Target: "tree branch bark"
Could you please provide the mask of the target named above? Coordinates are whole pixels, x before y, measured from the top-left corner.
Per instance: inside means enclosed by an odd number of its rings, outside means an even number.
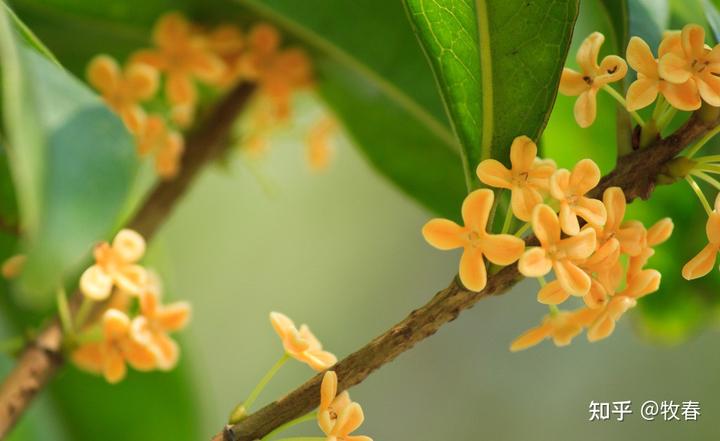
[[[208,117],[197,128],[188,135],[180,173],[175,179],[158,183],[128,225],[146,238],[150,240],[204,166],[219,156],[227,145],[227,138],[233,123],[239,114],[245,107],[255,88],[253,83],[241,83],[230,91],[214,108]],[[47,384],[64,362],[62,351],[62,330],[56,318],[38,337],[25,348],[12,372],[7,376],[0,388],[0,439],[4,439],[14,426],[35,397]],[[78,306],[81,294],[75,292],[71,303]]]
[[[448,287],[439,292],[425,305],[413,311],[403,320],[359,350],[339,362],[331,369],[336,371],[339,380],[338,391],[344,390],[360,383],[375,370],[390,362],[422,340],[434,334],[443,325],[454,320],[462,311],[470,308],[483,298],[505,293],[522,278],[515,264],[506,267],[488,279],[487,287],[481,292],[468,291],[455,278]],[[667,162],[672,159],[687,146],[708,132],[719,121],[705,122],[694,115],[682,128],[666,139],[658,140],[648,148],[634,152],[620,160],[615,170],[603,178],[597,188],[593,190],[591,197],[600,198],[605,189],[614,186],[622,187],[629,202],[638,197],[646,199],[653,192],[655,179]],[[255,441],[281,425],[310,412],[319,405],[319,390],[323,374],[318,374],[291,393],[259,410],[234,426],[226,426],[224,430],[213,437],[212,441]],[[529,237],[527,243],[535,241],[535,237]]]

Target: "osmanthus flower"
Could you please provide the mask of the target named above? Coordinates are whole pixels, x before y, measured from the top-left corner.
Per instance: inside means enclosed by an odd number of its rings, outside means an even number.
[[[117,62],[112,58],[106,55],[98,55],[90,63],[87,70],[87,75],[89,83],[98,90],[109,107],[119,114],[129,131],[134,134],[141,131],[145,118],[145,113],[139,103],[154,97],[158,87],[158,70],[147,64],[138,62],[130,63],[125,69],[121,69]]]
[[[138,153],[143,156],[153,153],[155,156],[155,168],[159,176],[166,179],[173,178],[178,173],[180,166],[180,161],[184,148],[184,140],[181,134],[176,131],[169,128],[163,118],[157,115],[149,115],[143,128],[137,135],[137,145]]]
[[[578,235],[561,239],[561,232],[560,223],[556,214],[549,206],[543,204],[536,207],[532,217],[532,228],[541,246],[528,248],[520,258],[518,264],[519,272],[528,277],[541,277],[554,270],[559,286],[568,294],[578,296],[583,296],[589,292],[591,285],[590,276],[578,266],[596,250],[596,233],[594,229],[583,229]]]
[[[161,291],[158,280],[154,277],[150,277],[150,282],[146,285],[146,289],[140,296],[140,314],[132,320],[131,332],[139,341],[143,341],[156,355],[158,369],[169,370],[176,366],[179,356],[179,345],[167,334],[184,329],[190,319],[191,308],[189,303],[182,301],[164,305],[160,304],[161,296]]]
[[[205,36],[200,33],[179,13],[169,13],[159,19],[153,31],[153,41],[155,45],[155,49],[142,50],[135,53],[131,59],[136,62],[142,62],[154,67],[165,74],[165,91],[168,101],[173,105],[185,110],[194,108],[197,100],[197,93],[194,81],[197,80],[208,83],[215,83],[222,77],[225,67],[223,61],[209,49]],[[190,119],[178,123],[190,123]]]
[[[644,228],[641,224],[634,222],[623,222],[627,206],[625,195],[622,189],[618,187],[609,187],[603,194],[603,203],[606,213],[606,220],[603,226],[592,224],[590,225],[597,230],[598,245],[601,246],[611,239],[617,239],[622,253],[632,256],[639,254],[642,250],[642,245],[646,233]]]
[[[614,331],[616,323],[628,310],[636,306],[638,298],[642,297],[656,291],[660,287],[661,276],[659,272],[655,270],[644,270],[635,274],[628,274],[627,283],[625,288],[610,299],[606,306],[600,309],[590,310],[586,312],[591,319],[587,325],[588,327],[587,337],[590,342],[594,342],[608,337]]]
[[[510,349],[513,353],[536,345],[546,338],[552,338],[555,345],[559,347],[569,345],[575,337],[581,333],[586,319],[583,315],[573,311],[558,311],[545,316],[539,326],[530,329],[524,333],[511,343]]]
[[[333,147],[331,143],[331,139],[337,128],[337,123],[333,117],[326,116],[313,124],[308,133],[307,138],[306,156],[310,169],[314,171],[320,171],[326,169],[330,163],[333,151]]]
[[[574,108],[574,115],[577,122],[583,128],[588,127],[594,122],[596,115],[596,97],[598,90],[607,84],[621,80],[627,72],[627,65],[621,57],[614,55],[608,55],[598,64],[598,57],[600,49],[604,41],[604,35],[598,32],[594,32],[585,39],[577,52],[576,59],[580,72],[565,67],[562,73],[559,90],[562,94],[570,96],[578,96]]]
[[[260,93],[264,94],[274,105],[276,116],[281,120],[286,118],[290,115],[291,101],[292,96],[297,90],[308,87],[312,84],[313,78],[311,63],[305,52],[297,48],[290,48],[279,52],[267,65],[261,72],[257,80],[259,85]]]
[[[634,111],[646,107],[655,101],[658,94],[662,94],[671,105],[679,110],[690,111],[698,109],[701,105],[701,101],[695,81],[690,79],[682,83],[678,84],[667,81],[661,77],[658,62],[647,43],[639,37],[634,36],[630,40],[626,51],[627,63],[638,73],[637,78],[628,88],[626,96],[626,106],[628,111]],[[680,33],[667,33],[660,45],[658,51],[658,57],[660,58],[674,50],[680,49]]]
[[[565,169],[559,169],[550,177],[550,194],[561,203],[559,216],[562,229],[567,235],[577,235],[580,231],[579,217],[596,226],[602,226],[606,223],[607,213],[604,205],[601,201],[584,196],[597,186],[601,177],[600,169],[595,162],[590,159],[583,159],[576,164],[572,171]]]
[[[680,48],[663,55],[659,62],[659,74],[664,80],[676,84],[683,84],[689,81],[694,82],[702,99],[712,106],[720,106],[720,78],[716,75],[720,73],[720,44],[711,49],[705,45],[705,30],[697,24],[688,24],[682,29],[680,37]]]
[[[642,246],[642,250],[638,255],[630,257],[628,263],[628,275],[640,272],[644,267],[649,259],[655,253],[654,248],[669,239],[674,229],[674,224],[670,218],[664,218],[657,222],[647,230]],[[638,223],[641,228],[642,224]]]
[[[525,245],[523,240],[514,236],[506,234],[490,234],[486,230],[495,195],[488,189],[479,189],[469,194],[464,201],[462,207],[463,227],[452,221],[445,219],[434,219],[425,224],[422,230],[422,234],[427,242],[438,249],[445,250],[460,248],[464,249],[460,262],[459,271],[459,277],[464,286],[473,291],[480,291],[486,286],[487,276],[484,258],[498,265],[508,265],[516,261],[523,252]]]
[[[317,417],[318,424],[323,432],[327,434],[331,432],[339,416],[352,402],[348,392],[344,391],[338,395],[337,390],[338,383],[337,374],[333,371],[327,371],[324,375],[321,385],[321,398],[318,410]]]
[[[247,43],[244,36],[238,27],[230,24],[223,24],[214,28],[206,34],[207,44],[209,50],[218,56],[224,62],[224,67],[222,75],[217,79],[215,84],[222,87],[229,86],[239,79],[241,72],[239,68],[240,61],[246,52]]]
[[[477,174],[480,181],[492,187],[507,189],[511,190],[511,205],[513,213],[520,220],[529,221],[534,207],[543,202],[543,194],[549,190],[549,179],[556,169],[554,162],[537,158],[537,146],[528,136],[519,136],[514,139],[510,149],[510,155],[511,169],[507,169],[502,163],[493,159],[488,159],[481,162],[477,168]]]
[[[144,342],[134,337],[131,332],[131,321],[125,313],[116,309],[108,309],[102,316],[102,341],[88,343],[77,348],[72,354],[72,360],[81,369],[94,373],[101,373],[109,383],[116,383],[122,380],[126,374],[126,363],[138,370],[145,371],[155,369],[157,362],[156,353]]]
[[[270,317],[271,324],[279,336],[281,340],[286,353],[297,360],[307,364],[316,371],[322,371],[329,368],[337,362],[337,358],[331,353],[323,350],[322,345],[310,330],[307,325],[303,324],[298,330],[292,320],[283,314],[278,312],[271,312]]]
[[[329,431],[323,430],[327,437],[327,441],[372,441],[372,437],[350,434],[361,426],[364,420],[364,416],[362,408],[357,402],[351,402],[339,413],[337,419]]]
[[[106,299],[111,293],[113,285],[133,295],[139,295],[143,289],[147,279],[147,274],[144,268],[136,264],[142,257],[145,251],[145,242],[141,235],[133,230],[123,229],[117,233],[111,244],[103,242],[95,246],[94,250],[95,264],[86,269],[81,276],[79,284],[81,292],[87,297],[93,300],[100,301]]]
[[[690,261],[686,263],[682,270],[683,277],[688,280],[692,280],[707,275],[712,269],[715,264],[718,252],[720,252],[720,193],[715,201],[714,209],[709,216],[706,225],[706,233],[709,243],[694,257]]]
[[[243,77],[254,81],[258,80],[264,72],[268,70],[270,65],[278,54],[281,40],[280,34],[274,26],[266,23],[258,23],[251,28],[248,34],[246,44],[246,51],[239,61],[238,69]]]

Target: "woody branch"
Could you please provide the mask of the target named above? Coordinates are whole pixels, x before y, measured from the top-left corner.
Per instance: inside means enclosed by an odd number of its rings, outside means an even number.
[[[496,274],[488,278],[486,287],[480,292],[468,291],[455,278],[448,287],[439,292],[425,305],[411,312],[407,317],[360,349],[339,362],[332,368],[337,374],[339,381],[338,390],[345,390],[364,381],[372,372],[395,359],[400,354],[410,349],[417,343],[437,332],[443,325],[455,319],[462,311],[470,308],[483,298],[505,293],[522,278],[515,263],[504,268]],[[685,125],[672,135],[664,139],[658,139],[645,149],[639,150],[623,158],[612,172],[604,177],[589,196],[599,199],[607,188],[616,186],[622,188],[629,202],[637,198],[647,199],[654,189],[656,177],[660,174],[664,166],[686,147],[703,136],[720,123],[717,118],[707,122],[695,114]],[[233,426],[228,426],[213,437],[212,441],[253,441],[261,438],[276,428],[311,411],[319,405],[319,390],[323,375],[318,374],[285,397],[266,406]],[[531,235],[526,242],[534,242],[535,238]]]
[[[255,88],[255,84],[244,82],[233,88],[215,107],[201,125],[187,136],[187,150],[182,160],[181,171],[175,179],[158,183],[128,225],[149,240],[157,231],[202,169],[206,165],[221,155],[228,144],[227,139],[233,123],[247,104]],[[62,332],[60,322],[56,319],[41,332],[23,351],[16,365],[0,387],[0,439],[4,438],[14,426],[35,397],[47,384],[64,362],[62,351]],[[70,303],[78,306],[81,295],[77,292]]]

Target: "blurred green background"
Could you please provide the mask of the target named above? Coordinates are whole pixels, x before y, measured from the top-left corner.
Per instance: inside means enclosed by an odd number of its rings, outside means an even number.
[[[168,299],[189,299],[195,308],[192,324],[182,334],[182,362],[173,373],[132,374],[116,387],[69,367],[61,373],[9,439],[16,440],[47,440],[207,439],[221,428],[230,412],[281,354],[281,346],[268,321],[268,313],[275,309],[310,327],[330,351],[343,358],[429,300],[436,291],[446,287],[457,270],[457,254],[437,251],[424,243],[419,229],[433,214],[393,186],[383,174],[383,152],[361,144],[384,138],[390,147],[412,145],[417,138],[378,127],[373,131],[350,119],[352,99],[341,103],[339,90],[348,84],[330,81],[322,83],[318,96],[306,94],[297,98],[298,123],[274,134],[269,155],[257,161],[239,153],[204,172],[153,242],[146,262],[163,274]],[[535,301],[537,283],[525,281],[505,295],[484,301],[352,390],[350,395],[362,404],[367,418],[360,432],[381,440],[435,441],[439,439],[540,440],[710,440],[718,438],[720,366],[716,327],[717,277],[694,284],[677,283],[680,266],[700,248],[705,214],[684,183],[660,189],[654,201],[633,204],[632,214],[649,222],[671,214],[678,225],[673,241],[660,248],[649,266],[663,268],[665,289],[642,301],[649,304],[620,322],[611,339],[589,345],[581,335],[569,348],[558,349],[547,343],[515,355],[507,351],[510,341],[538,322],[547,310]],[[358,8],[356,31],[343,26],[343,19],[327,30],[341,46],[410,95],[441,124],[447,125],[429,73],[398,3],[387,7],[386,16],[371,13],[386,4],[312,1],[306,9],[290,1],[267,2],[298,20],[332,16],[333,8]],[[80,0],[43,2],[15,1],[19,14],[77,76],[89,55],[107,47],[137,47],[155,14],[171,7],[203,9],[196,2],[156,3],[135,22],[116,28],[107,26],[108,18],[127,15],[128,6],[91,4]],[[546,154],[567,167],[580,157],[593,156],[607,172],[614,162],[615,118],[612,102],[601,97],[600,118],[590,130],[580,130],[571,119],[573,99],[560,96],[543,141]],[[352,133],[335,138],[336,159],[325,173],[311,173],[305,165],[303,136],[309,119],[325,111],[328,102]],[[657,19],[676,27],[690,20],[705,23],[701,2],[675,2],[663,13],[663,2],[636,1],[636,20]],[[638,412],[644,400],[700,401],[702,414],[696,422],[643,421]],[[612,34],[610,18],[601,1],[584,1],[570,54],[593,29]],[[314,374],[308,367],[291,361],[261,396],[260,405],[282,396]],[[588,402],[632,400],[634,413],[623,422],[588,422]],[[372,109],[388,109],[384,89],[366,78],[340,72]],[[388,30],[388,24],[397,28],[393,40],[379,34],[356,35],[363,29]],[[313,422],[290,432],[296,435],[320,435]],[[11,336],[19,315],[4,318],[1,331]],[[335,72],[323,57],[318,61],[324,81]],[[0,235],[2,251],[11,254],[13,239]],[[455,203],[438,206],[435,199],[422,202],[442,211]],[[3,356],[0,365],[5,374],[13,360]],[[396,42],[395,48],[377,46],[385,40]],[[615,50],[610,36],[603,53]],[[77,21],[87,9],[93,20]],[[406,50],[404,59],[393,58],[394,52]]]

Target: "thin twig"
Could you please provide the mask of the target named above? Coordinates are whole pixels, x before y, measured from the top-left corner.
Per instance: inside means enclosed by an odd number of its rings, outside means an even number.
[[[483,298],[504,293],[522,278],[517,269],[517,265],[510,265],[490,277],[484,290],[480,292],[472,292],[463,287],[456,279],[446,288],[436,294],[429,303],[412,312],[403,320],[359,350],[339,362],[332,369],[338,374],[338,392],[360,383],[375,370],[388,363],[421,341],[437,332],[440,327],[456,318],[462,311],[470,308]],[[606,188],[614,186],[622,187],[629,202],[638,197],[646,199],[653,192],[655,179],[664,165],[687,146],[707,133],[717,125],[718,121],[708,124],[693,116],[682,128],[668,138],[656,141],[648,147],[625,156],[615,170],[603,178],[591,196],[599,199]],[[259,410],[233,426],[228,426],[213,437],[212,441],[253,441],[261,438],[276,428],[315,409],[319,403],[322,374],[318,374],[291,393]],[[527,243],[534,243],[535,237],[526,238]]]
[[[210,114],[187,138],[187,148],[182,161],[182,167],[180,173],[175,179],[158,183],[128,226],[136,230],[148,240],[153,236],[203,167],[219,156],[227,145],[226,141],[233,123],[239,114],[245,107],[256,86],[251,83],[242,83],[235,87],[218,103]],[[62,330],[58,320],[54,320],[23,352],[14,368],[0,387],[0,439],[4,438],[14,426],[35,397],[46,385],[63,363],[62,348]],[[81,294],[75,293],[71,302],[72,308],[78,308],[81,302]]]

